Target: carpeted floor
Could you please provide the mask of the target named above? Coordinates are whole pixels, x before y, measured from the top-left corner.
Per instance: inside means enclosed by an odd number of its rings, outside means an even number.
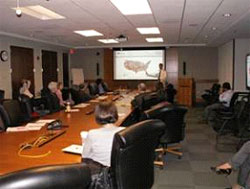
[[[233,172],[228,178],[222,175],[217,175],[210,171],[210,167],[217,165],[228,160],[232,156],[233,152],[218,152],[215,147],[215,141],[216,133],[206,124],[199,124],[200,119],[204,108],[190,108],[186,117],[186,135],[185,140],[181,143],[184,154],[180,160],[175,155],[167,154],[165,158],[167,163],[163,170],[155,167],[155,180],[154,184],[153,189],[161,189],[165,188],[170,189],[222,189],[228,187],[232,184],[236,182],[237,172]]]

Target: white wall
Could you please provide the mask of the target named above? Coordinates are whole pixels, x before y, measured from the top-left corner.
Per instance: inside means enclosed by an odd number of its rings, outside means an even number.
[[[234,89],[240,91],[245,91],[246,89],[246,64],[245,62],[246,54],[250,53],[250,39],[235,39],[235,57],[234,82]]]
[[[101,49],[77,49],[75,53],[70,55],[71,68],[82,68],[84,73],[84,79],[89,80],[95,80],[98,78],[103,78],[103,73],[104,65],[103,67],[104,55],[104,50],[100,48]],[[96,70],[96,64],[99,63],[99,75],[97,75]],[[99,55],[96,54],[99,53]]]
[[[218,56],[218,75],[219,83],[229,82],[232,86],[233,80],[233,41],[231,41],[223,45],[218,48],[219,55]]]
[[[196,83],[196,94],[197,98],[200,98],[202,94],[203,94],[205,89],[211,88],[213,82],[217,80],[218,78],[218,49],[214,47],[182,47],[177,49],[178,51],[178,77],[184,77],[183,73],[183,62],[186,62],[186,75],[185,77],[193,77]]]
[[[63,52],[67,52],[68,50],[67,48],[33,41],[25,39],[23,39],[12,37],[0,35],[0,51],[5,50],[7,50],[9,57],[8,61],[4,62],[0,62],[0,88],[4,90],[5,90],[5,97],[7,98],[11,98],[12,96],[11,78],[10,67],[11,67],[10,46],[17,46],[22,47],[33,48],[34,50],[34,65],[35,71],[34,75],[35,93],[39,92],[41,90],[42,86],[42,69],[41,71],[42,66],[41,51],[44,50],[48,50],[55,51],[57,52],[58,60],[58,66],[59,70],[58,75],[58,81],[63,81],[63,72],[62,65],[63,61],[62,54]]]

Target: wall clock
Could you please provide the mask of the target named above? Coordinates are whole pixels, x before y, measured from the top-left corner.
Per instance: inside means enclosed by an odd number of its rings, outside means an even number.
[[[2,50],[0,53],[0,59],[4,62],[8,60],[8,52],[6,50]]]

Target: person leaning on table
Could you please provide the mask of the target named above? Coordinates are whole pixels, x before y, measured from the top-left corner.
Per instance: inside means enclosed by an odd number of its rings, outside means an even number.
[[[105,101],[107,102],[102,102],[96,106],[95,111],[95,119],[101,128],[89,130],[87,137],[84,141],[84,145],[82,153],[83,162],[89,166],[91,170],[91,175],[97,174],[101,172],[102,167],[106,166],[110,167],[111,159],[111,153],[113,140],[115,133],[125,128],[123,127],[119,127],[114,124],[118,119],[118,115],[116,106],[110,101]]]

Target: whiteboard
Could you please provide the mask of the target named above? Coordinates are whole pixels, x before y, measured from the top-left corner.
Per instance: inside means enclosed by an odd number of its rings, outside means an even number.
[[[73,68],[71,69],[72,77],[73,85],[79,85],[83,83],[84,83],[84,78],[83,69],[81,68]]]

